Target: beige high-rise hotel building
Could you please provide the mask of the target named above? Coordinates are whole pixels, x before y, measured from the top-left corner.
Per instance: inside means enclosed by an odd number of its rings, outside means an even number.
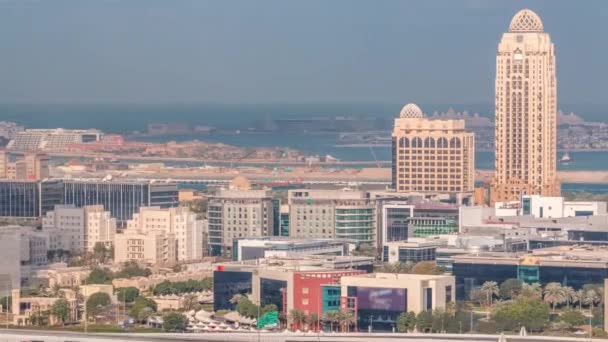
[[[455,193],[472,192],[474,188],[474,134],[465,130],[465,120],[436,120],[428,119],[417,105],[410,103],[403,107],[400,113],[400,117],[395,119],[392,141],[393,150],[392,177],[393,188],[398,192],[420,192]]]
[[[496,62],[495,103],[496,120],[495,127],[495,175],[492,184],[492,202],[518,200],[522,194],[538,194],[546,196],[559,196],[560,190],[556,175],[556,74],[554,46],[548,33],[544,32],[543,24],[539,16],[527,8],[518,12],[512,19],[508,32],[504,33],[498,47]]]

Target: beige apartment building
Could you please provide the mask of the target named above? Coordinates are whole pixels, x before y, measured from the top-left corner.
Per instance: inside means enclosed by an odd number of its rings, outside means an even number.
[[[208,242],[209,254],[215,256],[222,255],[230,257],[232,253],[233,241],[238,238],[272,236],[274,228],[274,217],[273,213],[274,205],[273,199],[269,190],[252,190],[248,181],[241,177],[236,177],[228,189],[222,189],[209,197],[208,208]]]
[[[137,231],[144,233],[153,230],[159,230],[173,235],[176,241],[176,256],[178,261],[184,261],[201,259],[203,254],[203,228],[204,222],[201,220],[197,220],[197,215],[186,207],[167,208],[153,207],[141,207],[139,213],[134,214],[132,219],[127,222],[127,229]]]
[[[42,223],[43,231],[49,233],[48,250],[87,251],[92,252],[95,245],[99,242],[109,247],[113,242],[116,231],[116,219],[111,216],[110,212],[104,210],[103,205],[95,205],[78,208],[72,205],[56,205],[53,211],[48,211],[42,219]]]
[[[39,180],[48,178],[50,174],[49,167],[49,160],[48,155],[37,153],[9,153],[6,151],[0,151],[0,178],[3,178],[17,180]],[[17,160],[11,161],[11,155]]]
[[[120,263],[129,261],[133,261],[156,265],[173,265],[176,261],[176,240],[174,234],[166,232],[162,230],[154,230],[142,231],[127,228],[123,233],[115,235],[115,250],[114,261]]]
[[[428,119],[417,105],[410,103],[403,107],[399,117],[395,121],[392,137],[393,143],[392,183],[396,192],[426,192],[457,193],[470,192],[474,191],[474,134],[465,130],[465,120],[434,120]]]
[[[376,236],[376,209],[375,202],[369,199],[365,191],[345,189],[339,190],[296,189],[288,191],[289,217],[289,237],[294,238],[330,238],[349,239],[373,243]]]
[[[509,32],[504,33],[498,47],[496,62],[495,103],[496,118],[495,129],[495,139],[496,169],[493,181],[491,198],[492,202],[518,200],[522,194],[537,194],[545,196],[559,196],[560,189],[556,173],[556,117],[557,95],[555,56],[554,46],[548,33],[544,32],[543,24],[539,16],[527,8],[518,12],[510,23]]]

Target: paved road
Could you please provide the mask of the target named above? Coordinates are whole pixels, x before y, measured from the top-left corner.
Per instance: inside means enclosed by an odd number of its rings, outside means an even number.
[[[362,342],[370,341],[377,342],[394,342],[398,341],[419,342],[448,342],[463,341],[486,342],[520,342],[579,341],[590,340],[583,338],[529,337],[511,336],[503,337],[495,335],[418,334],[326,334],[318,336],[313,334],[303,334],[263,333],[259,335],[255,333],[222,333],[182,334],[176,333],[172,334],[162,333],[130,334],[90,334],[86,335],[81,333],[50,331],[8,330],[0,331],[0,342],[42,341],[47,342],[97,342],[120,341],[138,342],[177,341],[189,342],[194,341],[223,342],[255,342],[259,341],[268,342]]]

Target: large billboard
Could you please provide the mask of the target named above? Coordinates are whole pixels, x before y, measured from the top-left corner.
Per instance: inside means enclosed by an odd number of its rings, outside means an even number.
[[[358,308],[361,309],[375,310],[394,311],[406,311],[406,290],[401,288],[384,288],[362,287],[357,287]]]

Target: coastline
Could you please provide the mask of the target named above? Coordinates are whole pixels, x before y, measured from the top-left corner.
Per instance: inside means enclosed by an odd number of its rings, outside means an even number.
[[[575,183],[582,184],[587,183],[608,184],[608,170],[604,171],[587,170],[583,170],[571,171],[557,171],[558,180],[562,183]],[[490,182],[493,174],[494,170],[481,170],[477,169],[475,177],[476,181],[486,182]]]

